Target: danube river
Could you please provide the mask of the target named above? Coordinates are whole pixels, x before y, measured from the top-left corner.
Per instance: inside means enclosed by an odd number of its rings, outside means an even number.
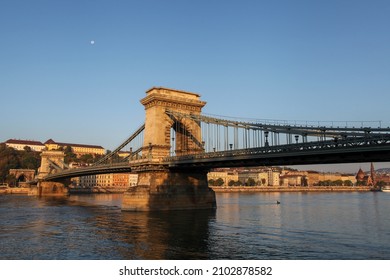
[[[371,192],[361,193],[253,193],[249,194],[229,193],[217,193],[218,208],[214,211],[182,211],[142,213],[120,212],[121,195],[83,195],[64,198],[41,198],[13,195],[0,195],[0,259],[177,259],[296,259],[390,259],[390,193]]]

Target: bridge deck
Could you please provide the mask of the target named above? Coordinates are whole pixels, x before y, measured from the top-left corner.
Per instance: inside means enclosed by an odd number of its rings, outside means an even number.
[[[366,138],[356,138],[352,140],[338,141],[329,141],[294,144],[235,150],[216,152],[202,153],[165,158],[164,160],[143,159],[112,164],[97,165],[84,168],[70,169],[47,176],[44,180],[59,180],[67,178],[98,174],[131,172],[139,166],[147,164],[164,166],[175,169],[208,169],[220,167],[270,166],[277,165],[293,165],[316,164],[357,162],[379,162],[390,161],[390,137],[372,138],[368,143]]]

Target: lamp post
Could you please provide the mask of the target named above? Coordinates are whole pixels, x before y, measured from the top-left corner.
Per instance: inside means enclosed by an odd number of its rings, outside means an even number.
[[[268,139],[269,131],[264,131],[265,141],[265,147],[268,147],[269,145]]]
[[[172,137],[171,153],[172,157],[175,153],[175,137]]]

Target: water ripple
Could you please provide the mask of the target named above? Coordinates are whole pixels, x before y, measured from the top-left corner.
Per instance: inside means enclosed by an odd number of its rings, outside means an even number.
[[[23,196],[0,196],[0,237],[2,244],[0,251],[0,259],[390,259],[390,196],[372,193],[358,194],[353,193],[295,194],[225,194],[217,195],[218,210],[214,211],[183,211],[140,213],[120,212],[120,196],[107,195],[99,196],[75,196],[61,199],[51,198],[45,199]],[[280,205],[275,204],[276,200],[282,201]]]

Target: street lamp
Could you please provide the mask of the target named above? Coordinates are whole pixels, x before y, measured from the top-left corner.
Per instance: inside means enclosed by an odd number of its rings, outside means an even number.
[[[269,145],[268,139],[269,131],[264,131],[265,141],[265,146],[268,147]]]

